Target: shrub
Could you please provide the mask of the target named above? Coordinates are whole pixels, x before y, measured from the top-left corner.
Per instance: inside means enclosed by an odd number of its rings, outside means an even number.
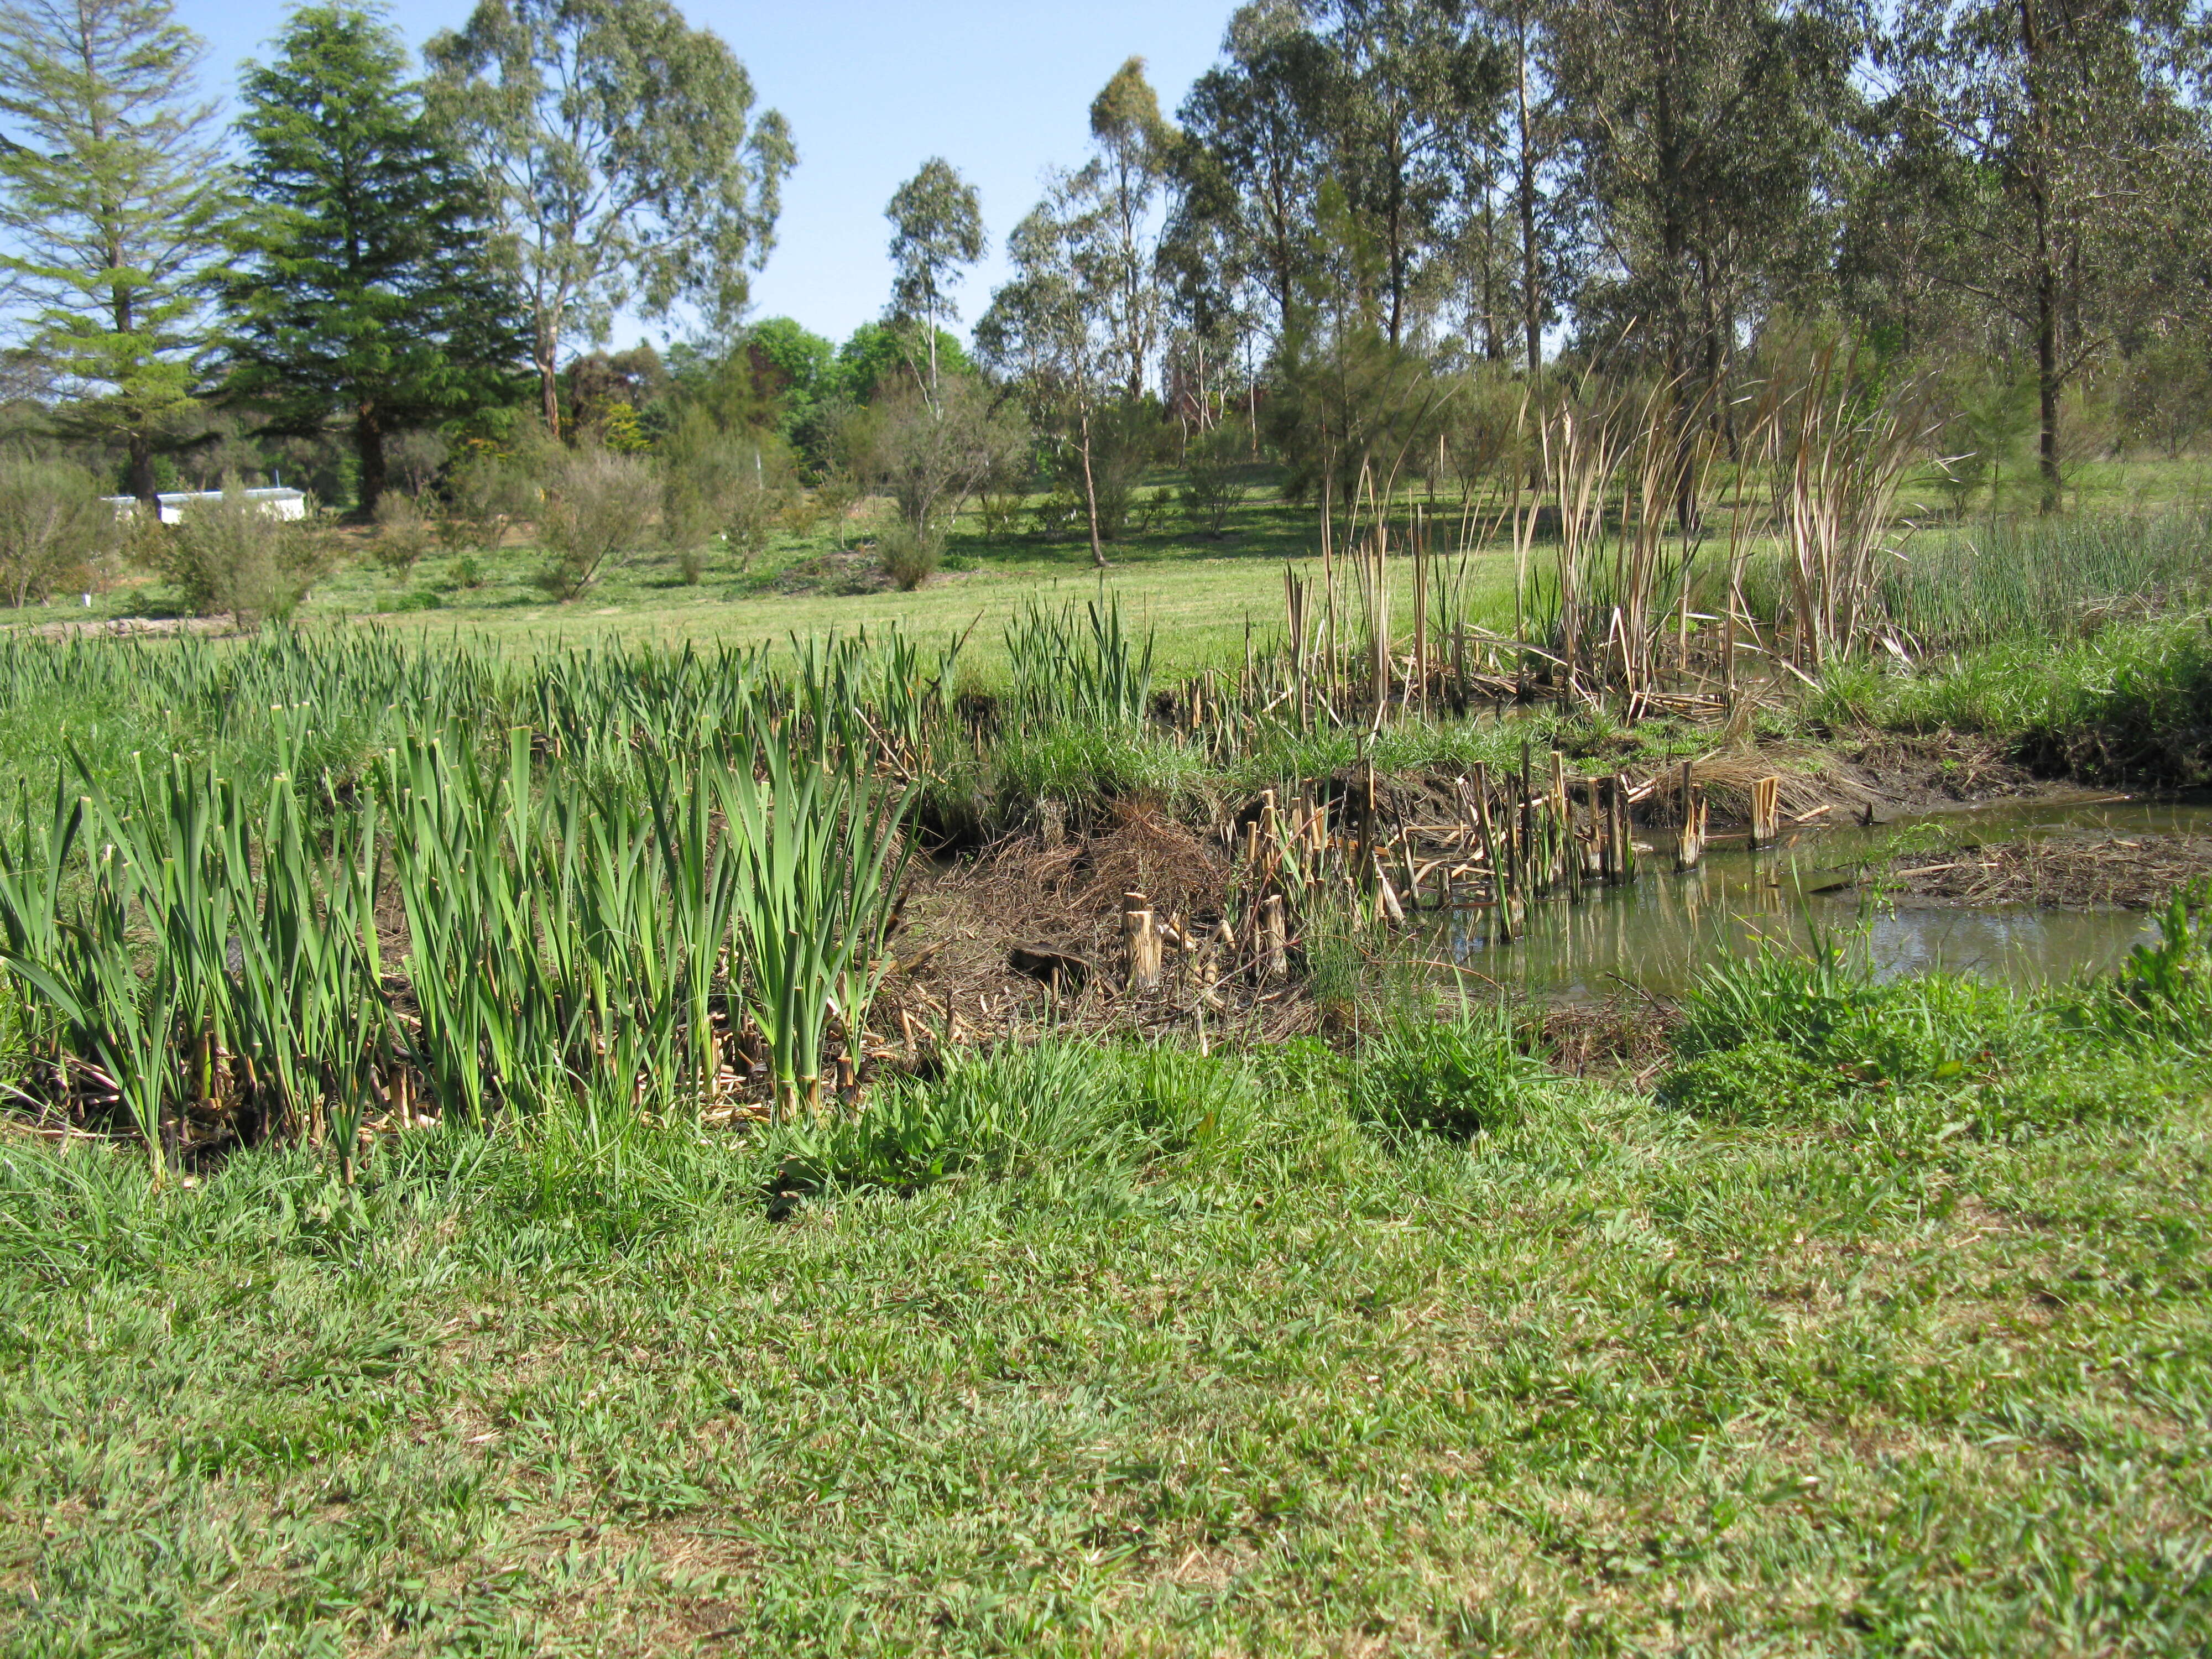
[[[1721,962],[1707,969],[1682,1002],[1673,1042],[1677,1053],[1692,1058],[1764,1041],[1781,1042],[1803,1053],[1817,1053],[1828,1033],[1848,1017],[1869,989],[1869,975],[1829,941],[1817,939],[1810,951],[1797,953],[1766,947],[1751,958]]]
[[[437,538],[449,553],[495,552],[501,544],[510,525],[519,517],[525,517],[535,506],[538,493],[517,468],[495,455],[477,454],[457,465],[447,477],[443,511],[437,521]]]
[[[539,540],[552,559],[534,577],[538,586],[558,600],[570,600],[592,585],[610,560],[617,562],[645,544],[650,521],[661,496],[660,484],[651,465],[641,458],[592,447],[570,452],[558,462],[549,488],[549,503],[538,526]]]
[[[725,431],[704,409],[688,410],[664,446],[665,483],[661,503],[663,539],[679,554],[693,553],[720,536],[739,555],[741,572],[765,548],[793,494],[788,459],[775,440],[747,431]]]
[[[846,526],[863,492],[854,476],[842,467],[832,467],[824,472],[814,492],[814,499],[829,523],[833,541],[839,549],[845,547]]]
[[[2062,1032],[2047,1007],[2005,988],[1951,975],[1929,973],[1878,981],[1863,962],[1850,962],[1832,945],[1822,941],[1809,955],[1790,955],[1770,950],[1750,960],[1721,963],[1708,970],[1683,1004],[1673,1041],[1680,1062],[1660,1084],[1660,1097],[1690,1110],[1739,1118],[1765,1115],[1790,1115],[1819,1099],[1832,1101],[1856,1089],[1961,1089],[2051,1055]]]
[[[896,523],[887,527],[878,538],[878,559],[881,568],[902,592],[916,591],[940,565],[943,538],[933,532],[919,532],[905,523]]]
[[[1545,1092],[1551,1073],[1540,1060],[1522,1051],[1508,1020],[1502,1012],[1449,1021],[1406,1019],[1370,1041],[1359,1054],[1352,1081],[1355,1114],[1370,1122],[1462,1138],[1514,1123]]]
[[[452,450],[445,439],[434,431],[416,429],[402,432],[387,440],[385,451],[388,467],[404,482],[408,494],[419,499],[426,494],[450,457]]]
[[[849,416],[843,441],[860,475],[894,502],[902,520],[919,535],[939,534],[976,492],[1006,481],[1027,459],[1030,430],[1020,410],[970,375],[953,375],[944,381],[933,398],[916,386],[901,386]]]
[[[1188,445],[1185,458],[1186,481],[1179,495],[1185,521],[1194,534],[1217,539],[1224,534],[1229,514],[1247,496],[1247,487],[1239,480],[1237,469],[1243,459],[1246,434],[1235,428],[1218,425]]]
[[[783,501],[776,514],[776,525],[794,539],[805,540],[811,538],[818,528],[822,513],[822,507],[812,494],[804,489],[793,486]]]
[[[2154,919],[2160,936],[2155,943],[2136,946],[2117,978],[2103,986],[2087,1006],[2093,1023],[2118,1035],[2200,1045],[2212,1039],[2212,884],[2199,881],[2174,894],[2165,911]]]
[[[1063,489],[1055,491],[1039,502],[1034,510],[1036,532],[1041,538],[1050,541],[1066,539],[1081,533],[1085,520],[1086,509],[1083,496]]]
[[[1002,1175],[1019,1164],[1052,1156],[1094,1158],[1112,1150],[1109,1110],[1123,1078],[1115,1055],[1087,1043],[1048,1041],[984,1053],[955,1052],[935,1079],[896,1081],[884,1087],[858,1116],[789,1129],[781,1180],[787,1188],[801,1190],[872,1186],[903,1188],[922,1186],[963,1170]]]
[[[979,494],[975,502],[981,533],[988,541],[999,542],[1008,541],[1019,532],[1024,497],[1018,489],[1009,488],[1002,489],[988,489]]]
[[[233,481],[219,499],[191,504],[179,523],[163,534],[150,532],[138,544],[142,558],[176,590],[183,607],[195,615],[231,614],[241,628],[256,629],[264,619],[287,617],[297,608],[329,564],[329,538],[313,514],[299,520],[282,520],[247,496]]]
[[[387,490],[380,499],[374,514],[377,530],[372,554],[379,565],[397,580],[404,582],[435,539],[434,530],[413,498],[401,492]]]
[[[58,586],[82,580],[90,586],[89,572],[119,540],[115,508],[102,500],[97,483],[85,469],[64,462],[12,459],[0,465],[0,583],[14,607],[46,599]]]

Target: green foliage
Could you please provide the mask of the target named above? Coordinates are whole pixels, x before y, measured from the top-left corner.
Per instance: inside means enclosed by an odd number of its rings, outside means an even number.
[[[229,389],[276,431],[315,433],[334,415],[349,421],[361,465],[361,508],[373,514],[386,484],[386,434],[466,416],[480,406],[514,399],[528,348],[511,287],[494,271],[484,193],[405,76],[407,47],[396,29],[370,14],[335,6],[305,6],[289,16],[274,64],[250,66],[243,84],[244,185],[255,204],[233,228],[233,263],[221,286],[231,326]]]
[[[943,552],[942,536],[933,529],[919,532],[903,522],[888,526],[878,537],[878,559],[882,569],[900,592],[913,592],[920,588],[941,564]]]
[[[691,554],[718,537],[738,553],[741,571],[765,550],[779,514],[792,497],[789,458],[774,436],[754,429],[722,428],[702,406],[685,407],[659,452],[663,486],[659,522],[663,539],[681,556]]]
[[[1404,1018],[1363,1042],[1352,1071],[1352,1104],[1357,1116],[1383,1127],[1420,1130],[1455,1139],[1497,1132],[1517,1123],[1532,1105],[1544,1098],[1553,1075],[1540,1060],[1523,1052],[1510,1019],[1501,1009],[1448,1020]]]
[[[1200,434],[1186,447],[1184,459],[1185,480],[1178,498],[1186,520],[1193,532],[1217,539],[1224,533],[1228,517],[1250,492],[1240,472],[1245,459],[1248,434],[1237,427],[1224,423]]]
[[[1152,688],[1154,642],[1149,629],[1140,635],[1124,625],[1117,595],[1103,603],[1090,601],[1079,615],[1072,605],[1054,611],[1033,602],[1006,625],[1006,643],[1013,673],[1012,702],[1025,719],[1037,723],[1085,728],[1134,726],[1146,716]]]
[[[512,522],[535,512],[539,495],[519,467],[494,453],[481,451],[465,455],[453,465],[446,478],[441,512],[436,520],[437,537],[448,551],[490,553],[500,547]]]
[[[258,627],[264,620],[289,618],[330,566],[331,549],[328,534],[313,516],[285,520],[232,483],[217,499],[190,503],[179,523],[163,531],[149,524],[133,544],[137,555],[173,589],[182,607],[195,616],[229,614],[244,628]]]
[[[93,572],[122,538],[114,507],[101,499],[98,482],[84,469],[66,462],[39,459],[15,452],[0,458],[0,593],[18,608],[81,580],[87,590],[95,585]]]
[[[2155,918],[2160,937],[2154,943],[2136,946],[2116,981],[2089,1005],[2094,1018],[2112,1030],[2133,1037],[2183,1044],[2198,1051],[2212,1036],[2212,890],[2201,882],[2174,894],[2165,910]]]
[[[1720,1054],[1750,1045],[1775,1044],[1796,1053],[1845,1083],[1895,1087],[1990,1075],[2045,1052],[2056,1037],[2047,1017],[2004,988],[1940,972],[1881,980],[1838,943],[1816,938],[1809,950],[1797,953],[1769,945],[1751,958],[1726,961],[1707,969],[1681,1005],[1673,1042],[1677,1053],[1691,1058]]]
[[[1681,1060],[1661,1075],[1655,1093],[1661,1104],[1715,1121],[1744,1122],[1800,1121],[1821,1115],[1839,1090],[1839,1079],[1790,1042],[1759,1038]]]
[[[892,499],[904,523],[919,538],[942,538],[962,507],[979,491],[1012,477],[1027,454],[1030,434],[1021,412],[973,376],[952,375],[944,380],[933,398],[918,385],[886,392],[848,420],[843,443],[859,476]]]
[[[933,394],[939,386],[939,319],[957,319],[959,313],[945,291],[957,282],[959,269],[981,258],[986,245],[977,192],[943,158],[933,157],[895,193],[884,213],[894,227],[890,252],[895,271],[890,308],[895,318],[917,321],[925,343],[926,384]]]
[[[651,465],[640,456],[619,454],[594,447],[563,453],[547,482],[547,501],[538,524],[538,538],[550,557],[537,575],[538,583],[553,598],[564,601],[574,599],[592,585],[610,560],[619,561],[648,544],[651,519],[660,502],[661,483]]]
[[[376,537],[372,551],[378,564],[397,580],[404,582],[435,542],[437,531],[413,497],[393,490],[380,497],[375,509]]]
[[[897,388],[914,386],[925,375],[933,349],[940,374],[972,378],[976,368],[959,339],[945,330],[936,330],[934,347],[911,331],[890,323],[862,323],[838,349],[823,397],[851,406],[864,406]]]
[[[2212,427],[2212,343],[2201,329],[2179,328],[2140,349],[2129,360],[2120,395],[2121,410],[2130,437],[2136,443],[2154,447],[2171,460],[2177,460]]]
[[[1157,405],[1146,399],[1121,399],[1098,404],[1079,422],[1072,441],[1066,438],[1053,450],[1053,470],[1065,493],[1079,504],[1087,494],[1096,512],[1098,536],[1109,544],[1122,538],[1142,474],[1157,459],[1164,434]],[[1085,521],[1078,517],[1074,527],[1081,531]]]
[[[70,429],[125,448],[126,492],[147,499],[155,492],[155,453],[180,437],[194,404],[198,356],[205,344],[200,294],[233,211],[209,106],[199,102],[193,85],[202,47],[165,0],[88,0],[10,7],[0,18],[0,115],[10,131],[0,153],[0,225],[13,246],[3,263],[31,313],[30,351],[56,380],[90,389],[61,412]]]
[[[744,307],[748,277],[772,243],[782,179],[796,159],[787,125],[773,110],[752,118],[753,89],[744,69],[717,35],[690,27],[667,0],[483,0],[459,33],[441,33],[426,45],[434,117],[453,131],[492,192],[492,207],[526,304],[547,427],[559,431],[558,371],[563,342],[573,331],[596,334],[625,306],[657,319],[682,301],[696,304],[713,329],[732,333]]]

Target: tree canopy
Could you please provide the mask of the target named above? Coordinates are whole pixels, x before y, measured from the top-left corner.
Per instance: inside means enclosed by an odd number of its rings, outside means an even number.
[[[372,514],[386,482],[385,438],[403,427],[434,424],[512,396],[516,368],[529,362],[529,338],[495,262],[489,206],[478,180],[425,112],[397,32],[366,11],[340,4],[302,8],[290,15],[273,63],[250,66],[244,84],[242,185],[252,204],[233,227],[234,264],[220,284],[231,318],[229,394],[255,408],[270,432],[313,434],[335,414],[349,422],[359,460],[361,507]]]

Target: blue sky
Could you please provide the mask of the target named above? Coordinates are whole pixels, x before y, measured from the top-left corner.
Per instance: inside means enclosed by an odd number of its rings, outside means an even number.
[[[898,4],[878,0],[806,0],[774,6],[699,0],[683,8],[692,23],[720,33],[751,71],[760,107],[779,107],[792,124],[802,160],[787,189],[778,247],[755,287],[757,315],[786,314],[835,339],[881,312],[890,285],[883,208],[900,182],[931,155],[942,155],[980,188],[992,254],[957,296],[967,323],[980,314],[1004,268],[1000,257],[1006,232],[1033,205],[1045,169],[1079,162],[1086,151],[1088,101],[1127,56],[1143,55],[1164,108],[1171,112],[1192,80],[1213,60],[1233,0],[1122,0],[1109,5],[988,0]],[[276,0],[179,0],[178,16],[209,41],[208,94],[229,100],[241,60],[264,55],[288,8]],[[386,9],[413,46],[465,18],[465,0],[398,0]]]

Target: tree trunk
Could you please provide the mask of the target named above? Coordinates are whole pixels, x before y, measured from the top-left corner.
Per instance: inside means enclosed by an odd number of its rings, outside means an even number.
[[[130,431],[127,439],[127,491],[152,513],[158,523],[159,509],[153,463],[153,453],[150,434],[142,428]]]
[[[1543,363],[1541,331],[1541,295],[1539,282],[1539,258],[1536,238],[1536,161],[1534,152],[1528,98],[1528,57],[1525,14],[1516,17],[1516,49],[1517,159],[1524,340],[1529,386],[1533,391],[1540,383]]]
[[[1103,570],[1107,565],[1100,535],[1095,483],[1092,471],[1090,410],[1086,402],[1080,410],[1080,451],[1083,465],[1085,499],[1091,547],[1095,567]]]
[[[549,435],[556,439],[561,435],[561,416],[556,365],[557,356],[557,340],[541,333],[535,355],[537,368],[541,379],[542,414]]]
[[[385,434],[375,404],[365,401],[357,410],[354,435],[359,466],[358,503],[362,516],[373,519],[379,501],[387,485],[387,471],[384,443]]]
[[[2049,170],[2051,148],[2047,115],[2041,95],[2040,38],[2033,0],[2019,0],[2025,81],[2036,149],[2027,173],[2035,224],[2038,386],[2039,421],[2039,458],[2041,477],[2040,512],[2055,513],[2060,505],[2061,477],[2057,448],[2058,405],[2061,376],[2058,361],[2058,276],[2051,249]]]

